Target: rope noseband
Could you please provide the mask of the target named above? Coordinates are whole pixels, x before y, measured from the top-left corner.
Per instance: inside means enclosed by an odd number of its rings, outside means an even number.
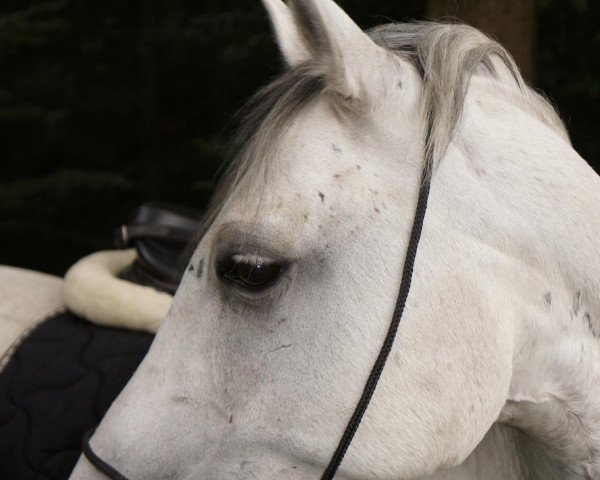
[[[95,427],[86,432],[82,440],[82,452],[86,458],[95,468],[108,477],[113,480],[129,480],[116,469],[96,455],[89,443],[91,437],[95,431]]]
[[[415,261],[425,216],[430,188],[432,162],[428,154],[426,156],[425,163],[422,173],[418,199],[412,228],[405,259],[399,293],[390,325],[383,344],[365,385],[362,395],[331,459],[320,480],[332,480],[340,465],[361,422],[363,416],[375,391],[378,382],[394,342],[405,307],[410,288]],[[82,444],[83,453],[88,461],[109,478],[116,480],[129,480],[125,476],[94,453],[89,444],[94,428],[85,434]]]

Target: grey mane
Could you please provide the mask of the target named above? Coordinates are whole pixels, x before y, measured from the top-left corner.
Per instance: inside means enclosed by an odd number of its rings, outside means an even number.
[[[428,148],[432,150],[434,159],[441,159],[459,124],[469,83],[474,74],[490,80],[490,88],[503,88],[512,91],[514,100],[520,107],[551,128],[561,137],[569,141],[567,130],[556,111],[546,98],[527,86],[510,54],[498,43],[474,28],[464,24],[429,22],[393,23],[380,26],[367,32],[375,43],[411,61],[422,77],[424,89],[424,113],[432,131]]]
[[[428,123],[428,138],[426,150],[434,160],[441,158],[459,126],[469,83],[472,77],[476,75],[490,80],[490,88],[508,89],[517,105],[554,130],[560,136],[569,142],[568,134],[561,119],[547,99],[527,86],[511,56],[502,46],[479,31],[466,25],[431,22],[391,23],[374,28],[367,32],[374,42],[411,62],[420,74],[423,82],[423,107],[424,121]],[[234,145],[233,161],[222,179],[205,218],[201,236],[214,220],[230,193],[246,178],[264,182],[273,162],[268,161],[272,157],[279,138],[299,111],[325,90],[325,82],[308,63],[288,70],[253,96],[239,114],[240,126]]]

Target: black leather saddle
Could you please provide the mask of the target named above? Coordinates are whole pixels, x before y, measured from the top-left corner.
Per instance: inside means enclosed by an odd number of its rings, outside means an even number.
[[[125,269],[120,275],[122,279],[151,287],[173,294],[178,287],[187,264],[190,246],[200,228],[201,213],[188,208],[171,204],[154,202],[144,204],[137,209],[129,223],[118,228],[115,232],[115,241],[118,248],[135,248],[137,252],[137,258],[133,264]]]

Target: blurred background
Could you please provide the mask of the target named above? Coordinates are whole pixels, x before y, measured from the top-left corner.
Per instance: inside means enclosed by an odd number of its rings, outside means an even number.
[[[73,262],[92,251],[112,247],[112,229],[125,222],[137,205],[149,200],[163,200],[202,209],[210,197],[233,127],[232,116],[250,95],[280,71],[281,65],[266,16],[258,0],[1,0],[0,5],[0,262],[62,275]],[[453,15],[495,36],[512,52],[529,83],[542,90],[556,104],[569,129],[576,149],[597,171],[600,167],[600,2],[596,0],[338,0],[348,13],[364,28],[392,20],[427,19]]]

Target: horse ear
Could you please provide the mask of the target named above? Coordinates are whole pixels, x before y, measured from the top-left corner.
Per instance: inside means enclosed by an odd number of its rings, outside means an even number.
[[[263,3],[269,14],[280,50],[284,59],[288,66],[293,67],[310,59],[310,55],[298,31],[291,12],[287,5],[281,0],[262,0]]]
[[[383,50],[374,43],[368,36],[333,0],[289,0],[290,9],[294,19],[297,30],[300,34],[310,54],[312,60],[327,80],[331,88],[344,97],[358,99],[365,91],[364,84],[371,70],[369,66],[374,56]]]

